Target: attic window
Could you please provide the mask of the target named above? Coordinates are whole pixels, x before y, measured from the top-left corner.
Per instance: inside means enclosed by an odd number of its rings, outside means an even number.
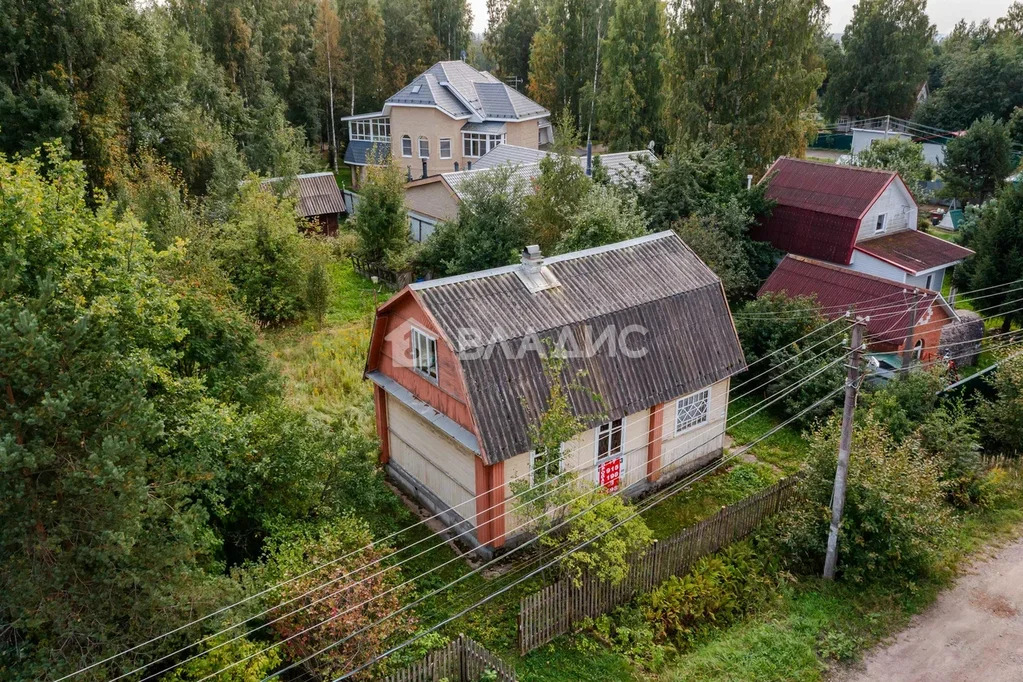
[[[436,339],[416,328],[412,328],[411,333],[412,354],[413,366],[416,372],[433,381],[437,381],[437,354]]]
[[[412,88],[411,93],[414,94],[419,94],[421,90],[421,84],[416,83]]]
[[[877,218],[875,226],[875,233],[880,233],[885,232],[887,225],[887,218],[886,214],[879,214]]]

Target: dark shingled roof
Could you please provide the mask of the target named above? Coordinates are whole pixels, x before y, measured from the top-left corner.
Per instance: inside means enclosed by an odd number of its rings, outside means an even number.
[[[785,293],[788,297],[813,296],[829,318],[841,317],[852,306],[868,310],[867,334],[871,340],[901,345],[905,336],[905,330],[909,325],[913,296],[908,293],[905,285],[886,279],[858,272],[835,265],[789,254],[785,257],[759,290],[759,296],[768,293]],[[946,305],[937,292],[919,288],[923,292],[918,310],[923,311],[938,299],[939,305]]]
[[[347,212],[343,196],[333,174],[329,172],[299,174],[294,178],[298,193],[297,211],[301,216],[309,218],[324,215],[342,213]],[[264,185],[276,184],[283,178],[271,178],[263,182]],[[295,190],[288,190],[290,194]]]
[[[782,251],[843,264],[850,263],[861,217],[890,183],[899,177],[894,172],[813,162],[783,157],[778,159],[765,176],[767,185],[766,196],[777,203],[770,217],[754,230],[754,239],[770,242]]]
[[[913,275],[938,267],[960,262],[975,253],[971,250],[914,229],[910,229],[856,243],[855,249],[893,264]]]
[[[344,159],[344,164],[355,165],[369,165],[368,158],[373,145],[378,143],[366,141],[351,140],[348,144],[345,150]],[[386,150],[389,152],[389,145]]]
[[[598,348],[587,357],[568,358],[566,380],[576,381],[603,398],[604,405],[597,405],[586,391],[569,391],[576,415],[603,415],[614,420],[713,384],[745,368],[745,363],[720,281],[673,232],[665,232],[615,244],[550,258],[544,262],[561,286],[532,293],[516,273],[519,265],[411,285],[412,290],[456,347],[486,459],[492,464],[531,449],[528,425],[535,423],[549,390],[538,353],[502,353],[501,344],[515,350],[523,339],[571,339],[580,348]],[[591,342],[611,328],[618,334],[631,325],[648,331],[626,337],[630,348],[646,350],[642,356],[630,358]],[[468,328],[483,334],[469,339],[459,331]]]

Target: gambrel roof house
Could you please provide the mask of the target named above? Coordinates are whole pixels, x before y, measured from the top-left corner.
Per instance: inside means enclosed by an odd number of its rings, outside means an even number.
[[[958,315],[938,292],[924,289],[909,291],[905,286],[893,281],[823,262],[790,254],[786,256],[762,286],[758,294],[783,293],[789,297],[810,296],[815,298],[825,316],[834,319],[853,309],[868,317],[866,335],[871,350],[878,352],[894,352],[903,350],[909,326],[914,327],[911,344],[918,358],[926,361],[935,357],[940,346],[941,332],[946,325],[959,320]],[[915,325],[913,321],[913,303],[917,305]]]
[[[534,246],[526,250],[521,264],[412,284],[378,308],[365,374],[373,382],[382,460],[394,482],[450,524],[463,524],[471,544],[489,553],[517,535],[503,513],[510,481],[530,477],[533,465],[530,426],[536,424],[549,391],[539,352],[549,338],[569,350],[565,380],[578,382],[603,399],[599,405],[587,391],[570,391],[572,408],[577,415],[601,415],[588,421],[586,430],[564,446],[562,466],[605,486],[638,493],[666,474],[677,475],[720,455],[730,377],[746,367],[721,282],[675,234],[671,231],[545,259]]]
[[[360,169],[374,162],[373,155],[389,156],[403,165],[415,177],[462,169],[500,144],[507,143],[534,149],[553,140],[548,110],[485,71],[479,71],[461,61],[445,61],[436,63],[386,100],[381,111],[345,117],[349,125],[349,142],[345,150],[344,162],[353,168],[353,182],[359,183]]]
[[[430,235],[437,222],[455,219],[467,183],[493,169],[505,166],[513,168],[512,176],[521,180],[526,194],[532,193],[534,185],[533,180],[540,175],[540,160],[549,155],[547,151],[527,148],[509,144],[501,144],[486,154],[466,170],[439,174],[414,180],[406,184],[405,193],[406,206],[414,223],[413,238],[417,241],[422,241]],[[646,149],[630,152],[621,152],[597,155],[611,182],[617,183],[642,182],[647,172],[647,163],[657,160],[653,153]],[[578,156],[577,161],[585,171],[587,162],[586,157]]]
[[[767,241],[784,252],[825,261],[904,284],[940,290],[947,270],[971,255],[973,251],[917,230],[918,208],[911,192],[896,172],[822,163],[782,157],[773,164],[761,182],[766,183],[766,196],[777,203],[772,213],[752,234],[755,239]]]

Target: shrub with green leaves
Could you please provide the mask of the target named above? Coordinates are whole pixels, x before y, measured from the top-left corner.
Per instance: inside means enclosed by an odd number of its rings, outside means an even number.
[[[918,440],[909,437],[901,443],[896,442],[873,412],[867,411],[854,428],[843,521],[838,538],[838,571],[841,578],[858,582],[886,578],[911,581],[927,573],[933,563],[936,547],[951,524],[950,510],[946,504],[941,464],[922,453]],[[794,569],[810,575],[819,574],[823,566],[831,515],[831,506],[840,432],[840,417],[836,415],[812,430],[809,436],[809,451],[799,486],[799,502],[780,518],[778,524],[778,544]]]
[[[228,219],[220,225],[219,235],[214,244],[218,261],[235,288],[240,302],[253,317],[264,323],[277,324],[297,319],[303,311],[305,299],[305,271],[303,261],[303,246],[293,199],[279,197],[262,187],[253,176],[240,187],[230,207]]]
[[[657,627],[659,637],[673,642],[682,647],[689,645],[706,627],[726,625],[738,618],[753,611],[765,602],[771,591],[773,583],[763,561],[749,542],[739,542],[716,554],[699,559],[688,574],[670,578],[656,590],[641,599],[641,604],[647,619]]]
[[[878,421],[883,424],[890,435],[899,443],[912,434],[936,408],[938,403],[937,392],[945,386],[939,367],[926,371],[914,371],[893,381],[889,381],[864,394],[864,406],[873,412]]]
[[[949,500],[959,506],[989,503],[991,492],[985,481],[980,463],[980,450],[979,435],[972,415],[962,401],[938,407],[926,417],[918,432],[922,451],[940,464]]]
[[[986,448],[989,452],[1016,455],[1023,451],[1023,357],[1016,357],[1005,362],[986,380],[995,393],[994,398],[982,401],[978,410],[981,430]]]

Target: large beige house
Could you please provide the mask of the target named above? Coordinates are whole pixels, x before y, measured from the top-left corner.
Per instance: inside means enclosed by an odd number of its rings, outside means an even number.
[[[523,520],[512,515],[512,482],[531,483],[539,467],[548,472],[550,463],[537,462],[529,430],[538,421],[550,389],[540,356],[551,340],[567,349],[566,377],[589,390],[569,390],[572,410],[586,421],[587,428],[562,445],[559,468],[612,490],[635,496],[718,458],[723,448],[730,377],[746,367],[720,279],[671,231],[545,259],[534,246],[526,249],[521,264],[411,284],[377,310],[365,375],[373,383],[381,460],[392,480],[453,529],[449,534],[486,557],[529,536]]]
[[[496,146],[505,143],[534,149],[552,141],[550,112],[487,72],[478,71],[462,61],[446,61],[436,63],[386,100],[382,111],[346,117],[349,127],[349,141],[343,161],[352,168],[353,182],[358,185],[366,166],[388,154],[406,169],[413,178],[465,169]]]

